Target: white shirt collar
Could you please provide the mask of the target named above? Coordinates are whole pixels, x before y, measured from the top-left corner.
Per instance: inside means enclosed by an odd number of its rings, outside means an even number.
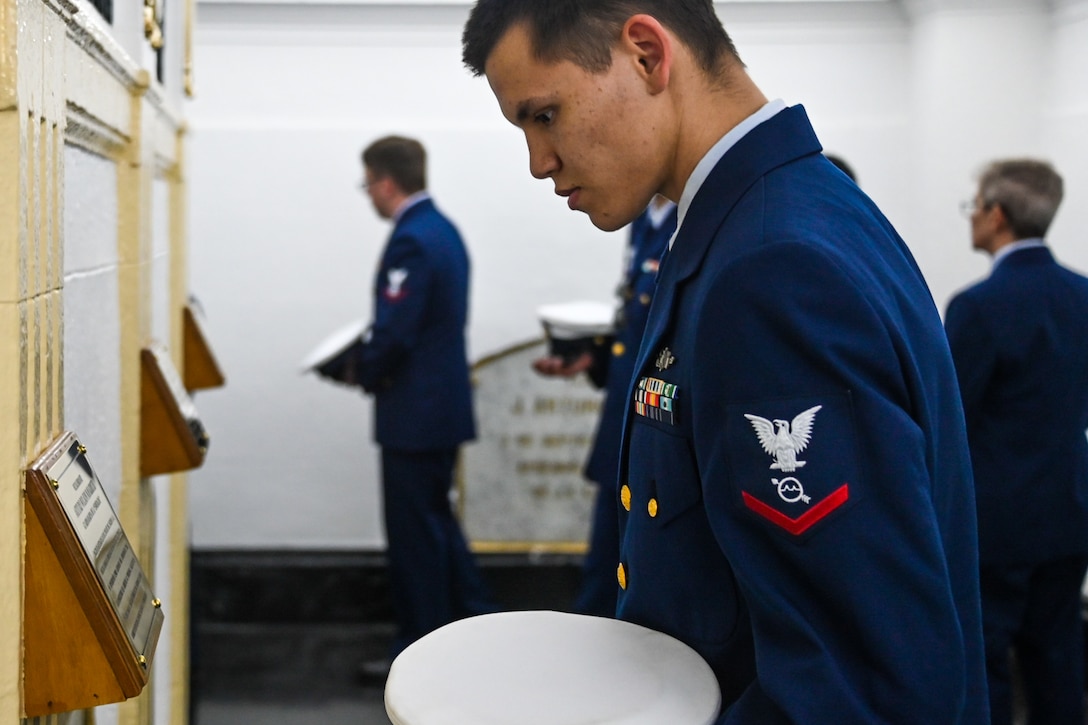
[[[417,204],[430,198],[429,194],[426,190],[422,190],[407,197],[397,209],[394,213],[393,218],[394,223],[398,222],[409,209]]]
[[[687,180],[679,202],[677,229],[669,243],[670,250],[694,198],[713,169],[726,153],[750,131],[786,108],[785,102],[779,98],[767,103],[728,132],[708,151],[697,165]]]
[[[1021,240],[1008,244],[997,251],[993,256],[991,269],[996,268],[998,264],[1011,254],[1019,250],[1046,246],[1043,238],[1030,238]]]
[[[666,200],[666,203],[658,206],[651,202],[647,209],[648,220],[654,229],[660,229],[669,215],[676,206],[676,204],[670,200]]]

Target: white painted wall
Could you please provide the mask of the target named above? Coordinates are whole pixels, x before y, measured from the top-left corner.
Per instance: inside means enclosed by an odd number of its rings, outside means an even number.
[[[118,182],[115,163],[74,146],[65,146],[64,248],[65,427],[75,432],[88,449],[88,456],[114,509],[119,512],[121,480],[120,375],[117,359],[120,348],[116,195],[102,191],[115,189]],[[154,338],[169,342],[169,243],[168,190],[165,181],[155,181],[152,194],[152,329]],[[152,588],[158,598],[167,603],[172,602],[169,560],[170,521],[168,476],[152,478],[156,499],[155,562],[148,571],[153,572]],[[171,637],[161,636],[157,645],[152,681],[155,723],[169,722],[171,671]],[[96,708],[96,721],[102,725],[118,722],[117,705]]]
[[[430,188],[437,202],[461,228],[474,263],[470,344],[473,358],[538,334],[532,310],[539,304],[588,295],[608,299],[619,272],[622,235],[605,235],[568,211],[561,200],[529,176],[523,141],[500,117],[485,82],[461,69],[459,34],[468,9],[264,6],[254,13],[236,6],[207,6],[198,36],[197,97],[192,106],[191,284],[206,310],[208,332],[229,380],[226,389],[199,394],[197,402],[212,439],[207,463],[192,476],[194,547],[374,547],[382,545],[376,482],[378,460],[370,438],[370,403],[357,394],[300,375],[298,363],[323,336],[350,319],[369,318],[373,269],[390,227],[376,217],[358,186],[362,176],[358,153],[370,140],[393,131],[419,137],[429,149]]]
[[[1052,65],[1046,83],[1049,91],[1043,115],[1042,153],[1058,165],[1064,177],[1066,198],[1050,232],[1050,242],[1059,258],[1083,272],[1088,274],[1088,0],[1055,0],[1050,57]]]
[[[956,206],[974,195],[976,173],[994,156],[1038,155],[1041,150],[1041,114],[1050,63],[1048,50],[1049,14],[1041,0],[1019,0],[1015,3],[985,3],[951,2],[916,14],[912,35],[914,120],[911,137],[914,232],[908,237],[942,312],[953,291],[986,274],[990,264],[985,256],[971,251],[968,223]]]
[[[64,152],[65,176],[64,213],[64,420],[66,429],[73,431],[88,449],[88,457],[114,509],[119,511],[121,485],[120,368],[117,363],[120,346],[120,314],[118,308],[118,255],[116,195],[100,191],[117,187],[116,167],[113,162],[73,146],[66,146]]]
[[[170,475],[150,477],[155,506],[155,557],[150,571],[152,587],[156,597],[164,603],[163,635],[158,640],[150,683],[152,693],[153,723],[164,724],[170,722],[172,675],[172,637],[168,635],[173,625],[174,610],[170,605],[176,601],[172,591],[171,552],[171,518]],[[168,182],[160,177],[152,182],[151,239],[151,338],[170,348],[172,325],[170,299],[171,258],[170,253],[170,190]]]
[[[196,99],[191,105],[191,285],[206,309],[208,333],[228,377],[227,388],[200,394],[197,403],[213,440],[206,465],[192,476],[193,545],[197,548],[348,548],[381,546],[376,450],[370,440],[370,403],[358,395],[298,374],[297,363],[324,334],[352,319],[370,316],[370,277],[389,227],[377,219],[356,187],[361,176],[357,153],[371,140],[392,131],[419,137],[430,150],[431,192],[464,233],[474,264],[470,349],[474,359],[538,334],[532,310],[539,304],[575,298],[607,298],[617,279],[623,234],[602,234],[529,175],[523,140],[500,116],[485,80],[472,78],[460,65],[460,33],[470,5],[466,2],[334,2],[317,5],[206,0],[200,5],[196,55]],[[1048,153],[1068,178],[1068,200],[1053,234],[1055,247],[1068,262],[1088,269],[1088,253],[1074,245],[1088,207],[1085,168],[1088,23],[1085,0],[1016,0],[851,0],[807,1],[720,2],[717,9],[754,77],[768,96],[805,105],[827,150],[841,154],[857,169],[862,187],[879,203],[918,256],[940,309],[954,290],[986,272],[986,260],[972,254],[957,203],[970,194],[974,171],[988,158],[1017,153]]]
[[[117,234],[118,212],[116,205],[117,168],[114,162],[74,146],[64,147],[65,180],[64,211],[64,348],[65,352],[64,409],[65,428],[73,431],[88,448],[88,456],[115,511],[119,512],[121,489],[120,367],[116,364],[121,344],[118,277],[119,267]],[[169,194],[166,182],[158,179],[152,188],[151,335],[165,344],[170,341],[169,296]],[[169,560],[170,511],[169,478],[164,476],[152,478],[156,503],[155,562],[146,571],[153,574],[152,588],[158,598],[167,603],[172,602]],[[160,636],[152,676],[154,723],[169,722],[171,675],[171,637]],[[116,704],[95,709],[96,723],[108,725],[119,720]]]
[[[66,429],[74,432],[88,449],[87,455],[115,511],[119,514],[122,465],[120,367],[117,363],[120,347],[120,323],[118,267],[118,211],[116,205],[117,172],[115,163],[74,146],[64,148],[65,179],[64,202],[64,406],[63,417]],[[116,725],[118,717],[117,705],[95,708],[96,724]]]

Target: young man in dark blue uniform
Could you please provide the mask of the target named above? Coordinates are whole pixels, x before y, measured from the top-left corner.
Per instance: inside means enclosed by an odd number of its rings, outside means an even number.
[[[1063,196],[1063,181],[1048,163],[1026,159],[993,162],[982,172],[976,197],[969,205],[973,247],[994,257],[990,276],[952,298],[946,314],[946,327],[960,382],[976,484],[980,546],[982,607],[993,724],[1013,723],[1010,648],[1018,654],[1030,724],[1081,725],[1085,722],[1081,586],[1088,568],[1088,308],[1088,279],[1057,264],[1044,239]]]
[[[903,242],[869,199],[825,158],[803,109],[767,100],[746,73],[709,0],[478,0],[464,31],[464,60],[477,73],[485,73],[504,115],[526,135],[532,175],[554,181],[555,191],[605,231],[627,224],[656,192],[679,202],[679,230],[661,268],[628,399],[618,479],[621,506],[618,616],[673,635],[698,650],[717,674],[723,700],[721,723],[985,723],[988,719],[978,585],[976,529],[970,458],[953,364],[939,316],[920,272]]]
[[[614,339],[610,344],[569,362],[558,356],[549,356],[534,362],[534,366],[541,374],[567,376],[585,372],[596,386],[604,388],[605,393],[592,447],[584,469],[584,476],[598,486],[591,525],[589,547],[582,569],[582,581],[572,607],[576,613],[610,617],[615,615],[618,586],[614,569],[619,556],[618,511],[616,481],[624,412],[634,364],[647,319],[660,261],[676,226],[676,204],[656,195],[646,210],[631,223],[624,275],[619,291],[621,305],[617,314]]]
[[[393,657],[417,638],[457,618],[493,610],[448,498],[460,444],[476,437],[465,338],[468,305],[469,259],[458,230],[439,212],[425,190],[425,152],[419,141],[395,136],[376,140],[362,152],[366,191],[380,217],[395,222],[374,282],[374,317],[358,359],[355,380],[374,397],[374,435],[382,450],[382,486],[389,566],[398,630],[392,649]]]

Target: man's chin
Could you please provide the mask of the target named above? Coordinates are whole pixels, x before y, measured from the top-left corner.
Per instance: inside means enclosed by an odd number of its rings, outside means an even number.
[[[636,217],[627,218],[613,214],[607,214],[597,213],[587,210],[579,210],[588,215],[592,224],[599,229],[606,232],[611,232],[616,231],[624,227],[632,221]]]

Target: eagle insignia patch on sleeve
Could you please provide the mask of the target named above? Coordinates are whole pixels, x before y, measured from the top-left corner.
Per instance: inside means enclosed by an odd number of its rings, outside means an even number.
[[[797,415],[792,421],[780,419],[770,421],[757,415],[745,414],[746,418],[752,423],[762,447],[775,460],[769,467],[787,473],[805,465],[806,461],[799,461],[795,455],[806,447],[811,436],[815,415],[823,406],[817,405]]]
[[[402,268],[390,268],[387,273],[387,285],[383,291],[384,298],[392,302],[398,301],[407,295],[407,290],[405,283],[409,275],[409,270]]]
[[[851,483],[857,483],[854,431],[848,396],[815,400],[774,400],[727,408],[727,432],[731,469],[744,507],[751,513],[795,537],[804,535],[851,501]]]

